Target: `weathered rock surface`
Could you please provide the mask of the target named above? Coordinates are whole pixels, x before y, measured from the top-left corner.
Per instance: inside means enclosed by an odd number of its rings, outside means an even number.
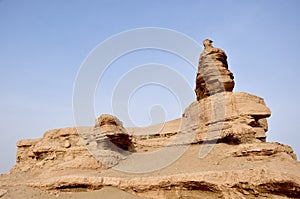
[[[42,138],[38,139],[22,140],[17,143],[18,150],[17,153],[17,163],[10,172],[23,172],[36,169],[60,169],[60,170],[73,168],[82,169],[98,169],[102,170],[117,164],[120,161],[126,158],[128,151],[133,151],[134,147],[130,137],[127,133],[121,122],[115,117],[110,115],[101,115],[96,121],[95,127],[84,127],[55,129],[47,131]]]
[[[200,198],[203,192],[216,198],[232,199],[233,198],[250,198],[254,197],[261,198],[268,198],[273,195],[280,195],[290,197],[299,197],[300,191],[300,180],[298,177],[287,175],[284,173],[276,172],[264,169],[254,169],[252,170],[224,171],[194,173],[186,174],[178,174],[167,176],[145,177],[138,177],[126,178],[114,177],[84,176],[72,175],[55,178],[37,183],[29,183],[28,186],[39,187],[43,187],[51,189],[65,189],[75,187],[81,185],[82,187],[98,189],[104,186],[111,186],[149,198],[176,198],[187,197],[189,198],[196,194]],[[197,193],[192,193],[192,190]]]
[[[118,147],[124,150],[133,152],[134,150],[134,146],[132,142],[132,138],[127,132],[122,123],[117,117],[108,114],[104,114],[97,118],[96,120],[96,124],[95,126],[97,133],[101,133],[108,137],[110,141],[111,142]]]
[[[104,169],[105,167],[90,154],[85,146],[81,142],[77,132],[77,128],[66,128],[50,130],[46,132],[43,137],[39,139],[23,140],[18,142],[17,145],[18,149],[16,157],[17,164],[13,167],[11,171],[12,173],[19,172],[25,172],[29,170],[44,169],[68,169],[72,168],[89,169]],[[84,128],[85,130],[89,130],[91,128]]]
[[[83,155],[70,162],[63,159],[53,159],[53,164],[50,164],[51,160],[47,160],[41,170],[35,165],[25,172],[16,169],[9,175],[4,175],[0,177],[0,188],[6,189],[17,185],[23,187],[32,187],[50,191],[56,195],[65,192],[75,192],[97,190],[106,187],[114,187],[139,196],[149,198],[222,198],[226,199],[237,198],[299,198],[300,194],[300,166],[291,147],[277,143],[258,142],[260,143],[241,143],[237,145],[232,145],[224,143],[216,143],[211,152],[204,158],[199,158],[199,152],[204,144],[195,144],[190,146],[188,150],[175,162],[171,165],[158,171],[144,174],[128,174],[100,167],[91,167],[85,168],[73,165],[86,161],[89,165],[90,157],[84,159]],[[150,131],[157,129],[156,127],[138,128],[132,128],[127,131],[138,136],[134,138],[137,151],[143,151],[139,147],[147,145],[150,146],[158,140],[170,141],[176,136],[182,120],[175,120],[170,123],[166,123],[159,133]],[[46,144],[51,139],[55,139],[49,143],[59,142],[62,148],[65,142],[60,142],[57,138],[65,135],[65,138],[72,137],[73,128],[54,130],[45,133],[44,138],[18,142],[19,146],[27,146],[27,147],[38,146],[40,152],[41,145]],[[18,167],[25,166],[28,162],[23,160],[15,166]],[[65,149],[70,151],[75,145],[73,141],[70,141],[71,146]],[[160,146],[165,146],[158,143],[152,147],[158,150]],[[146,140],[144,137],[146,133],[150,134]],[[49,165],[55,165],[50,169],[46,169]],[[95,130],[92,126],[89,134]],[[171,145],[167,147],[175,147],[177,146]],[[86,149],[85,155],[89,154]],[[53,154],[49,151],[44,153]],[[47,136],[48,140],[43,141]],[[68,164],[68,167],[61,165]],[[6,195],[2,196],[5,199]]]
[[[0,198],[5,195],[8,191],[4,189],[0,189]]]
[[[140,128],[124,128],[121,121],[114,116],[106,114],[96,119],[95,127],[83,127],[55,129],[46,132],[42,138],[18,141],[17,163],[11,170],[10,174],[0,176],[0,197],[5,199],[19,197],[20,189],[25,194],[28,190],[33,193],[22,198],[48,198],[69,198],[64,192],[79,192],[111,188],[115,191],[119,189],[139,196],[125,195],[131,198],[145,197],[150,198],[212,198],[235,199],[270,198],[300,198],[300,165],[291,147],[278,143],[266,143],[266,133],[268,129],[267,118],[272,114],[263,99],[254,95],[240,92],[236,93],[231,92],[234,86],[233,75],[228,69],[226,52],[212,46],[210,40],[204,40],[205,49],[200,55],[196,86],[197,101],[193,102],[184,112],[183,117],[163,124]],[[137,154],[156,152],[163,148],[168,150],[167,155],[149,159],[139,159],[147,166],[151,164],[156,166],[162,159],[171,157],[185,146],[184,151],[172,163],[148,173],[127,173],[123,170],[119,171],[117,167]],[[53,197],[38,191],[47,190]],[[136,168],[138,162],[133,162],[132,167]]]
[[[215,145],[211,153],[204,158],[200,159],[197,155],[201,149],[201,145],[191,145],[186,153],[171,165],[158,171],[146,174],[128,174],[109,169],[100,171],[98,170],[84,170],[78,169],[44,171],[33,171],[33,173],[15,173],[5,179],[5,175],[0,181],[0,187],[16,185],[16,183],[13,179],[17,179],[17,185],[32,187],[50,191],[54,191],[54,193],[65,192],[75,192],[101,189],[104,187],[114,187],[143,197],[150,198],[223,198],[227,199],[236,198],[299,198],[300,190],[300,175],[299,164],[294,160],[295,156],[290,147],[277,143],[268,143],[231,145],[220,143]]]
[[[185,111],[183,115],[183,118],[190,122],[190,127],[197,129],[194,141],[197,142],[213,140],[218,140],[218,141],[232,144],[249,143],[265,141],[266,139],[266,131],[268,130],[267,117],[271,116],[271,111],[265,104],[263,99],[254,95],[240,92],[239,93],[223,92],[214,95],[192,103]]]
[[[221,92],[229,91],[230,92],[234,89],[234,77],[228,68],[227,57],[224,51],[218,48],[214,48],[212,45],[212,41],[208,39],[203,41],[204,49],[200,56],[199,61],[198,72],[196,78],[196,87],[195,91],[198,101],[204,98],[215,94]]]
[[[266,156],[264,157],[277,155],[279,156],[283,154],[296,161],[297,160],[296,156],[293,151],[293,149],[289,146],[278,143],[257,143],[255,144],[248,144],[238,145],[235,151],[231,153],[233,157],[261,157]]]
[[[103,114],[98,118],[96,119],[96,123],[94,128],[89,132],[82,130],[77,131],[82,139],[83,137],[83,143],[87,148],[92,155],[104,165],[108,168],[112,167],[118,164],[122,160],[126,159],[129,154],[134,151],[134,146],[131,140],[131,137],[123,126],[121,121],[115,117],[107,114]]]

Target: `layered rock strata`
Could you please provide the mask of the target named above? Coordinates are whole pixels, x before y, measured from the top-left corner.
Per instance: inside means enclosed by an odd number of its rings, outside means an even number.
[[[247,143],[262,142],[266,142],[266,133],[268,129],[267,117],[271,116],[271,111],[265,104],[263,99],[254,95],[241,92],[236,93],[228,92],[222,92],[192,103],[185,111],[182,118],[189,121],[190,127],[196,129],[194,141],[197,142],[215,140],[222,142],[233,144]]]
[[[134,151],[134,146],[131,140],[131,136],[127,134],[126,129],[123,127],[122,122],[113,116],[105,114],[96,119],[96,123],[95,127],[84,127],[55,129],[47,131],[42,138],[36,139],[22,140],[17,143],[18,150],[16,157],[16,164],[11,171],[12,173],[38,169],[45,169],[62,170],[75,168],[78,169],[96,169],[101,170],[106,169],[115,165],[121,160],[126,159],[126,157],[130,152]]]
[[[220,92],[228,91],[231,92],[234,87],[234,77],[228,68],[227,56],[223,50],[216,48],[212,46],[212,41],[208,39],[203,40],[204,49],[200,55],[197,75],[196,78],[196,87],[195,91],[198,101],[204,98]]]
[[[50,130],[45,132],[43,138],[37,139],[22,140],[17,143],[18,150],[17,151],[16,160],[17,164],[13,167],[11,171],[12,173],[19,172],[25,172],[30,170],[34,170],[45,169],[45,168],[54,170],[78,168],[83,169],[102,169],[106,167],[98,161],[88,152],[87,148],[83,145],[77,132],[77,128],[73,128],[66,128]],[[83,128],[89,131],[92,129],[90,128]]]
[[[241,92],[232,92],[234,85],[233,75],[228,69],[227,57],[224,51],[213,47],[211,40],[204,40],[204,51],[200,54],[199,67],[196,79],[196,89],[197,101],[193,102],[184,112],[183,117],[169,122],[148,127],[134,128],[124,128],[121,121],[114,116],[105,114],[96,119],[95,127],[83,127],[55,129],[46,132],[43,137],[38,139],[22,140],[17,143],[17,163],[11,170],[10,174],[0,176],[0,198],[10,198],[16,185],[24,191],[29,187],[56,193],[88,191],[100,189],[104,187],[114,187],[147,198],[212,198],[235,199],[270,198],[300,198],[300,165],[291,147],[278,143],[266,143],[266,133],[268,129],[267,119],[272,114],[263,99],[257,96]],[[113,169],[122,164],[124,159],[129,160],[132,153],[140,153],[158,151],[163,147],[172,153],[178,151],[181,146],[187,146],[183,154],[167,166],[152,172],[139,174],[122,172]],[[149,160],[155,164],[160,162],[164,157]]]

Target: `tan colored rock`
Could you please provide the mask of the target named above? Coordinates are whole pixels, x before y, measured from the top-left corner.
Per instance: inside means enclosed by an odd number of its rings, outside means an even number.
[[[66,140],[64,144],[64,147],[67,148],[71,147],[71,144],[69,140]]]
[[[129,135],[119,119],[114,116],[108,114],[104,114],[96,119],[96,123],[93,129],[89,131],[81,130],[78,131],[84,145],[93,156],[100,162],[108,168],[112,167],[118,164],[120,161],[125,160],[130,153],[134,151],[134,146],[132,141],[132,137]]]
[[[110,142],[112,142],[115,146],[127,151],[134,151],[134,146],[132,142],[132,138],[127,132],[122,123],[117,117],[108,114],[104,114],[99,117],[96,120],[95,128],[97,133],[103,134],[109,138]]]
[[[8,191],[4,189],[0,189],[0,198],[4,196]]]
[[[195,138],[195,142],[220,139],[219,141],[234,143],[250,143],[258,141],[265,141],[266,137],[265,132],[267,131],[268,127],[266,118],[271,115],[271,111],[265,104],[263,99],[254,95],[240,92],[239,93],[225,92],[223,93],[219,93],[214,95],[192,103],[185,111],[183,115],[183,119],[187,120],[191,126],[197,126],[197,132]]]
[[[95,127],[99,127],[110,126],[116,130],[118,129],[119,130],[123,130],[124,128],[122,122],[116,117],[112,115],[108,114],[103,114],[101,115],[97,118],[95,123]]]
[[[57,168],[62,169],[68,169],[72,168],[83,169],[95,169],[102,170],[117,164],[133,151],[134,151],[134,146],[131,140],[131,136],[126,131],[122,124],[122,122],[115,117],[110,115],[101,115],[96,121],[95,127],[82,127],[57,129],[46,131],[43,138],[37,139],[19,141],[17,144],[18,148],[17,155],[17,163],[10,172],[25,172],[30,170],[43,169],[53,169]]]
[[[300,183],[299,178],[288,174],[267,169],[249,169],[245,170],[223,171],[216,171],[212,172],[208,171],[187,173],[185,174],[176,174],[165,176],[156,175],[156,176],[139,177],[97,176],[84,176],[73,174],[41,180],[41,182],[33,182],[28,184],[29,186],[36,187],[44,187],[48,189],[66,189],[70,187],[75,187],[79,185],[83,187],[88,187],[96,189],[105,186],[115,187],[144,197],[156,199],[164,199],[172,197],[179,198],[186,196],[188,198],[192,198],[196,191],[198,196],[209,196],[213,198],[235,199],[236,198],[252,198],[256,197],[265,198],[271,198],[278,193],[283,196],[291,197],[297,197],[300,193],[299,187]]]
[[[232,152],[232,155],[235,157],[263,156],[272,156],[279,155],[282,153],[284,153],[290,156],[290,158],[296,161],[297,161],[297,158],[293,151],[293,149],[289,146],[278,143],[256,143],[254,144],[245,144],[237,146],[234,152]]]
[[[23,198],[42,198],[41,190],[45,190],[53,196],[48,198],[59,197],[63,199],[72,197],[72,194],[66,196],[64,192],[73,193],[84,192],[101,189],[105,187],[116,188],[139,196],[158,199],[175,198],[221,198],[225,199],[256,198],[300,198],[300,165],[291,147],[278,143],[265,143],[268,127],[267,118],[272,114],[262,98],[246,93],[231,93],[234,86],[233,74],[228,70],[227,57],[224,51],[212,46],[212,41],[204,40],[204,50],[201,54],[196,82],[197,101],[192,103],[185,111],[182,118],[165,123],[143,128],[124,128],[121,121],[114,116],[105,114],[96,119],[95,127],[80,127],[56,129],[47,131],[41,139],[22,140],[17,143],[17,163],[8,175],[0,175],[0,197],[7,198],[17,198],[22,192],[26,193],[29,189],[33,194],[23,196]],[[163,147],[167,153],[149,158],[140,158],[138,162],[132,161],[129,167],[136,168],[141,161],[145,167],[150,163],[159,164],[161,160],[176,157],[173,161],[149,173],[128,173],[123,170],[119,171],[117,165],[122,165],[122,160],[130,161],[134,153],[159,152]]]
[[[198,72],[196,78],[196,87],[195,91],[198,101],[204,98],[215,94],[221,92],[229,91],[230,93],[234,87],[234,77],[228,68],[227,57],[224,51],[218,48],[214,48],[212,45],[212,41],[208,39],[203,40],[204,49],[200,55],[198,68]]]
[[[18,141],[16,145],[18,146],[16,147],[29,147],[35,144],[41,140],[41,138],[36,138],[38,139],[32,139],[22,140]]]
[[[198,157],[199,150],[201,144],[195,145],[191,145],[187,152],[175,162],[167,167],[156,172],[141,174],[127,174],[109,169],[103,170],[97,169],[98,161],[94,158],[90,159],[90,155],[72,157],[72,160],[65,159],[52,167],[47,167],[49,161],[55,162],[58,157],[47,156],[43,161],[38,162],[39,166],[47,169],[39,170],[35,167],[24,173],[15,172],[9,175],[17,177],[10,177],[8,181],[0,180],[0,186],[11,186],[15,183],[14,179],[18,179],[19,186],[27,186],[55,191],[55,195],[65,191],[74,192],[97,190],[106,186],[118,188],[136,195],[142,196],[148,198],[195,198],[199,197],[204,198],[223,198],[227,199],[236,198],[275,198],[279,195],[283,197],[296,197],[300,192],[300,182],[299,163],[296,162],[296,157],[291,148],[287,146],[277,143],[254,143],[248,144],[230,145],[222,143],[217,143],[209,155],[202,159]],[[181,121],[175,120],[170,122],[170,124],[166,123],[159,136],[155,134],[142,141],[150,143],[164,135],[169,135],[172,131],[176,132]],[[60,140],[60,135],[64,135],[64,141],[66,134],[73,134],[65,132],[71,129],[61,129],[47,132],[47,137],[52,139],[56,137],[56,141]],[[130,129],[144,135],[143,131],[150,131],[156,128],[146,127],[148,128]],[[71,155],[73,150],[78,152],[79,148],[74,148],[73,144],[67,149]],[[91,134],[95,128],[83,128],[87,134]],[[34,172],[29,179],[20,176]],[[241,121],[248,121],[252,121],[248,117]],[[230,124],[226,128],[231,129]],[[169,139],[173,139],[172,135]]]
[[[31,170],[48,169],[53,169],[57,168],[64,169],[63,165],[72,165],[74,169],[74,167],[78,166],[78,169],[103,169],[107,168],[92,156],[90,154],[86,147],[82,144],[81,139],[77,132],[77,128],[63,128],[61,129],[56,129],[45,132],[43,138],[30,140],[24,140],[17,143],[18,148],[17,155],[17,164],[13,167],[11,171],[12,173],[19,172],[26,172]],[[86,164],[74,164],[75,160],[78,161],[84,160]],[[85,132],[90,132],[92,128],[83,128]]]

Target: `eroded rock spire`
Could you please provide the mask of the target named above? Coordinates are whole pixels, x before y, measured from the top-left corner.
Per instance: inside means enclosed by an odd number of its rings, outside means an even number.
[[[234,76],[228,68],[227,57],[226,53],[221,49],[212,46],[213,41],[209,39],[206,39],[203,41],[204,49],[200,55],[197,75],[196,78],[196,87],[195,91],[198,101],[206,97],[213,95],[217,93],[228,91],[228,92],[232,92],[234,85]]]

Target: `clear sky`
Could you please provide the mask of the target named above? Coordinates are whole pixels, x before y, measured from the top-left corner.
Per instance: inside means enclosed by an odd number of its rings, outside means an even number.
[[[269,121],[268,141],[277,141],[291,146],[300,157],[299,135],[300,123],[299,119],[300,107],[299,81],[300,36],[300,0],[256,0],[246,1],[232,0],[222,1],[180,0],[149,1],[143,0],[52,0],[0,0],[0,89],[1,93],[0,104],[1,137],[0,144],[0,173],[5,173],[15,164],[16,142],[21,139],[39,138],[46,130],[76,125],[73,118],[72,101],[73,85],[80,66],[91,50],[101,42],[111,36],[130,29],[146,27],[158,27],[172,29],[183,33],[200,43],[206,38],[214,39],[214,45],[225,50],[228,56],[229,66],[235,77],[236,84],[235,91],[243,91],[263,97],[272,111],[272,115]],[[139,65],[153,62],[165,64],[184,75],[191,87],[194,87],[195,71],[177,57],[164,52],[145,50],[146,51],[133,53],[115,62],[103,79],[103,84],[97,88],[95,107],[96,114],[109,112],[110,95],[105,95],[113,79],[122,76],[122,66],[129,70]],[[176,100],[171,100],[171,94],[161,87],[150,84],[134,94],[134,100],[127,105],[132,109],[131,114],[137,125],[145,125],[151,123],[149,116],[149,108],[156,104],[166,105],[166,113],[154,107],[154,123],[164,119],[163,113],[167,120],[180,117],[182,110],[177,107],[172,107]],[[189,104],[194,98],[188,98]]]

